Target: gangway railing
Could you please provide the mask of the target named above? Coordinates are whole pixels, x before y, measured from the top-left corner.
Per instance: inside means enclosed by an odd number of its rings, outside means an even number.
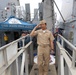
[[[0,48],[0,75],[29,75],[29,71],[28,67],[29,69],[28,65],[31,64],[33,64],[33,52],[32,54],[33,50],[33,47],[32,42],[31,40],[28,44],[24,45],[25,38],[24,40],[24,38],[30,35],[27,35],[27,36],[19,38],[19,39],[8,44]],[[18,48],[18,42],[21,41],[22,41],[23,45],[22,47]],[[30,57],[28,59],[28,53]],[[29,49],[30,55],[28,52]],[[25,68],[25,72],[24,74],[24,70]],[[30,60],[30,64],[29,62]]]
[[[76,59],[76,47],[73,45],[67,40],[62,36],[58,34],[58,40],[59,40],[61,41],[57,41],[56,44],[56,65],[58,69],[57,68],[58,72],[58,75],[76,75],[76,65],[75,67]],[[64,45],[66,42],[67,46],[69,46],[70,49],[71,47],[73,54],[72,52],[72,57],[65,48]],[[64,42],[65,42],[65,43],[64,44]]]

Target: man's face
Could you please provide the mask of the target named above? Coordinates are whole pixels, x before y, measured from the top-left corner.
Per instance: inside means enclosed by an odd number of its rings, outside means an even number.
[[[46,24],[40,24],[41,28],[42,29],[46,29]]]

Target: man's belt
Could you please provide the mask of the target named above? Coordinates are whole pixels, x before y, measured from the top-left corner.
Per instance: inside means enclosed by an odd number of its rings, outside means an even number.
[[[49,44],[45,44],[39,45],[38,43],[38,46],[44,47],[51,46]]]

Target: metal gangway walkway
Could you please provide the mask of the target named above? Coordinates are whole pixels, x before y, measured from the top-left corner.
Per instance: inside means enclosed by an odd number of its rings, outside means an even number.
[[[34,54],[33,49],[33,42],[31,41],[26,45],[24,47],[24,38],[30,35],[27,35],[27,36],[20,38],[19,39],[8,44],[0,48],[0,75],[38,75],[38,71],[37,64],[33,62],[34,59],[33,52]],[[55,60],[56,60],[55,64],[49,65],[49,75],[76,75],[76,65],[75,67],[76,59],[76,47],[75,47],[68,41],[63,37],[60,35],[58,35],[58,39],[59,37],[61,41],[60,44],[57,40],[56,45],[56,53]],[[64,46],[66,42],[67,46],[69,46],[70,49],[72,49],[72,56],[68,53]],[[18,43],[21,39],[23,43],[23,46],[19,48],[18,47]]]

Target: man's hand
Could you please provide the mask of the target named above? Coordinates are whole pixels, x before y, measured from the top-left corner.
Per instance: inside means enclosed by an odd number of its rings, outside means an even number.
[[[40,28],[42,26],[38,25],[34,28]]]
[[[54,50],[51,50],[51,53],[52,55],[55,54]]]
[[[35,36],[35,30],[38,28],[40,28],[40,25],[37,25],[37,27],[36,25],[30,34],[30,36]]]

